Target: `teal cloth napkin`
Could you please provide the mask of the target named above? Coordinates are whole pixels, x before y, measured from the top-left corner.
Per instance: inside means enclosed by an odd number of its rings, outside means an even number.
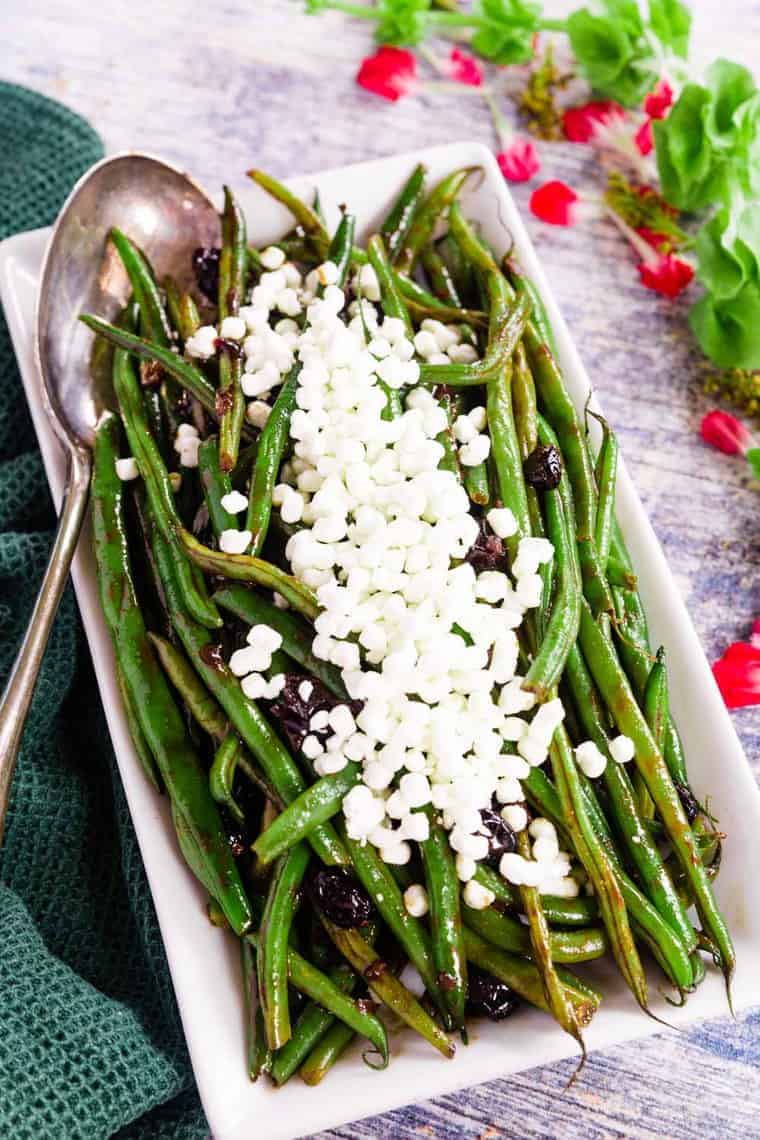
[[[12,792],[5,842],[0,855],[0,1134],[10,1140],[89,1140],[106,1137],[190,1140],[208,1135],[189,1062],[150,893],[114,759],[91,664],[71,589],[67,590],[54,628],[27,725]],[[49,553],[55,517],[5,322],[0,311],[0,682],[4,685],[28,618]],[[0,81],[0,237],[51,223],[74,182],[102,153],[101,141],[88,124],[65,108],[33,92]]]

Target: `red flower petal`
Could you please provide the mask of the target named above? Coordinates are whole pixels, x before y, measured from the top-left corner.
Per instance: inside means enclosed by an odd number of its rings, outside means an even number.
[[[665,79],[659,81],[655,88],[645,99],[643,106],[644,111],[651,119],[664,119],[674,100],[674,91]]]
[[[502,173],[507,180],[514,182],[521,182],[530,180],[539,170],[541,165],[538,153],[533,143],[527,139],[515,138],[506,149],[496,155],[497,162]]]
[[[644,156],[650,154],[654,146],[654,140],[652,128],[652,121],[649,117],[644,122],[634,136],[634,142],[640,154]]]
[[[541,220],[550,224],[565,226],[574,224],[577,219],[576,212],[574,208],[579,201],[579,195],[564,183],[558,180],[552,180],[535,190],[531,196],[529,205],[532,213]]]
[[[446,71],[451,79],[466,85],[480,87],[483,82],[483,71],[476,59],[460,49],[455,47],[451,52],[447,62]]]
[[[713,674],[728,708],[737,708],[760,703],[760,651],[747,643],[734,643],[726,652],[722,658],[713,664]],[[737,646],[742,646],[742,653],[736,654]]]
[[[728,455],[743,454],[753,445],[753,438],[747,427],[731,414],[721,410],[715,409],[704,416],[701,423],[700,432],[704,441]],[[756,632],[753,626],[753,634]]]
[[[416,85],[416,58],[410,51],[393,47],[383,46],[372,56],[366,58],[362,61],[356,80],[359,85],[369,91],[391,101],[395,102],[403,95],[411,93]]]
[[[668,252],[671,246],[671,238],[666,234],[653,231],[645,227],[637,227],[635,232],[658,252]]]
[[[651,262],[642,262],[637,266],[643,285],[671,299],[678,296],[690,283],[694,276],[694,269],[689,263],[670,254],[662,254]]]
[[[584,143],[592,140],[597,126],[609,122],[612,118],[624,116],[624,110],[619,104],[613,101],[596,101],[570,108],[565,111],[563,117],[563,127],[566,138],[570,141]]]
[[[757,619],[753,622],[750,643],[754,649],[760,649],[760,619]]]

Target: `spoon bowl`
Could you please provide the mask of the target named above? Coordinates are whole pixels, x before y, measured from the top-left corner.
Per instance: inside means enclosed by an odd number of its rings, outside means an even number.
[[[165,162],[144,154],[123,154],[102,160],[90,169],[74,187],[57,220],[42,265],[36,328],[36,353],[42,381],[42,399],[51,422],[67,454],[67,474],[56,537],[32,616],[0,704],[0,839],[1,843],[10,787],[22,733],[47,642],[80,533],[89,495],[92,447],[98,420],[110,402],[110,379],[97,364],[93,335],[77,318],[85,310],[112,320],[128,300],[131,290],[129,279],[108,235],[114,225],[125,232],[144,252],[159,278],[170,274],[184,290],[192,284],[191,252],[199,246],[218,246],[221,226],[213,202],[191,178]]]

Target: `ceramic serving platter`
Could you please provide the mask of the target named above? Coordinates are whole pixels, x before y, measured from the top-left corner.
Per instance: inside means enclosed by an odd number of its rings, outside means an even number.
[[[454,1060],[447,1061],[406,1030],[392,1035],[392,1061],[386,1072],[376,1073],[363,1064],[358,1050],[344,1058],[321,1085],[312,1090],[295,1078],[281,1090],[247,1080],[244,1062],[244,1034],[237,945],[207,921],[204,896],[178,854],[166,805],[146,782],[130,740],[115,677],[112,648],[98,604],[90,529],[86,527],[73,567],[74,583],[113,743],[153,895],[198,1086],[215,1140],[285,1140],[572,1055],[576,1046],[547,1016],[527,1007],[503,1024],[475,1022],[469,1047],[460,1046]],[[700,800],[709,793],[711,807],[728,835],[716,890],[737,943],[738,965],[733,993],[736,1010],[760,1001],[760,881],[757,837],[760,833],[760,795],[681,598],[631,480],[622,464],[618,479],[618,516],[633,557],[655,642],[667,647],[673,710],[683,733],[693,787]],[[343,202],[358,215],[359,233],[370,234],[417,160],[426,162],[432,181],[461,165],[481,165],[485,176],[463,198],[464,209],[499,253],[513,243],[523,267],[541,289],[553,322],[567,384],[579,410],[589,394],[589,381],[576,347],[551,295],[545,275],[490,151],[477,144],[455,144],[293,179],[290,186],[308,198],[317,187],[332,225]],[[44,412],[33,352],[33,331],[39,271],[49,231],[40,229],[0,243],[0,291],[54,499],[59,505],[64,477],[64,458]],[[638,1010],[616,971],[609,964],[585,969],[605,994],[602,1007],[585,1036],[591,1050],[656,1032],[657,1025]],[[682,1010],[664,1004],[658,994],[659,978],[652,976],[652,1008],[676,1026],[727,1012],[723,980],[713,971]],[[251,239],[260,245],[279,237],[289,226],[287,214],[242,177],[238,192],[247,214]]]

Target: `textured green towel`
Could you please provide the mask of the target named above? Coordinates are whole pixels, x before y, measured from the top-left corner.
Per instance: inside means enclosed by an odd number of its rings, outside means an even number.
[[[87,648],[81,635],[73,594],[67,591],[53,632],[28,722],[13,788],[4,846],[0,855],[0,1134],[10,1140],[89,1140],[116,1135],[126,1138],[197,1138],[208,1134],[190,1068],[150,894],[114,761]],[[0,680],[4,684],[29,614],[50,548],[54,514],[5,323],[0,313]],[[87,124],[59,105],[31,92],[0,82],[0,238],[52,222],[74,180],[102,154],[101,141]]]

